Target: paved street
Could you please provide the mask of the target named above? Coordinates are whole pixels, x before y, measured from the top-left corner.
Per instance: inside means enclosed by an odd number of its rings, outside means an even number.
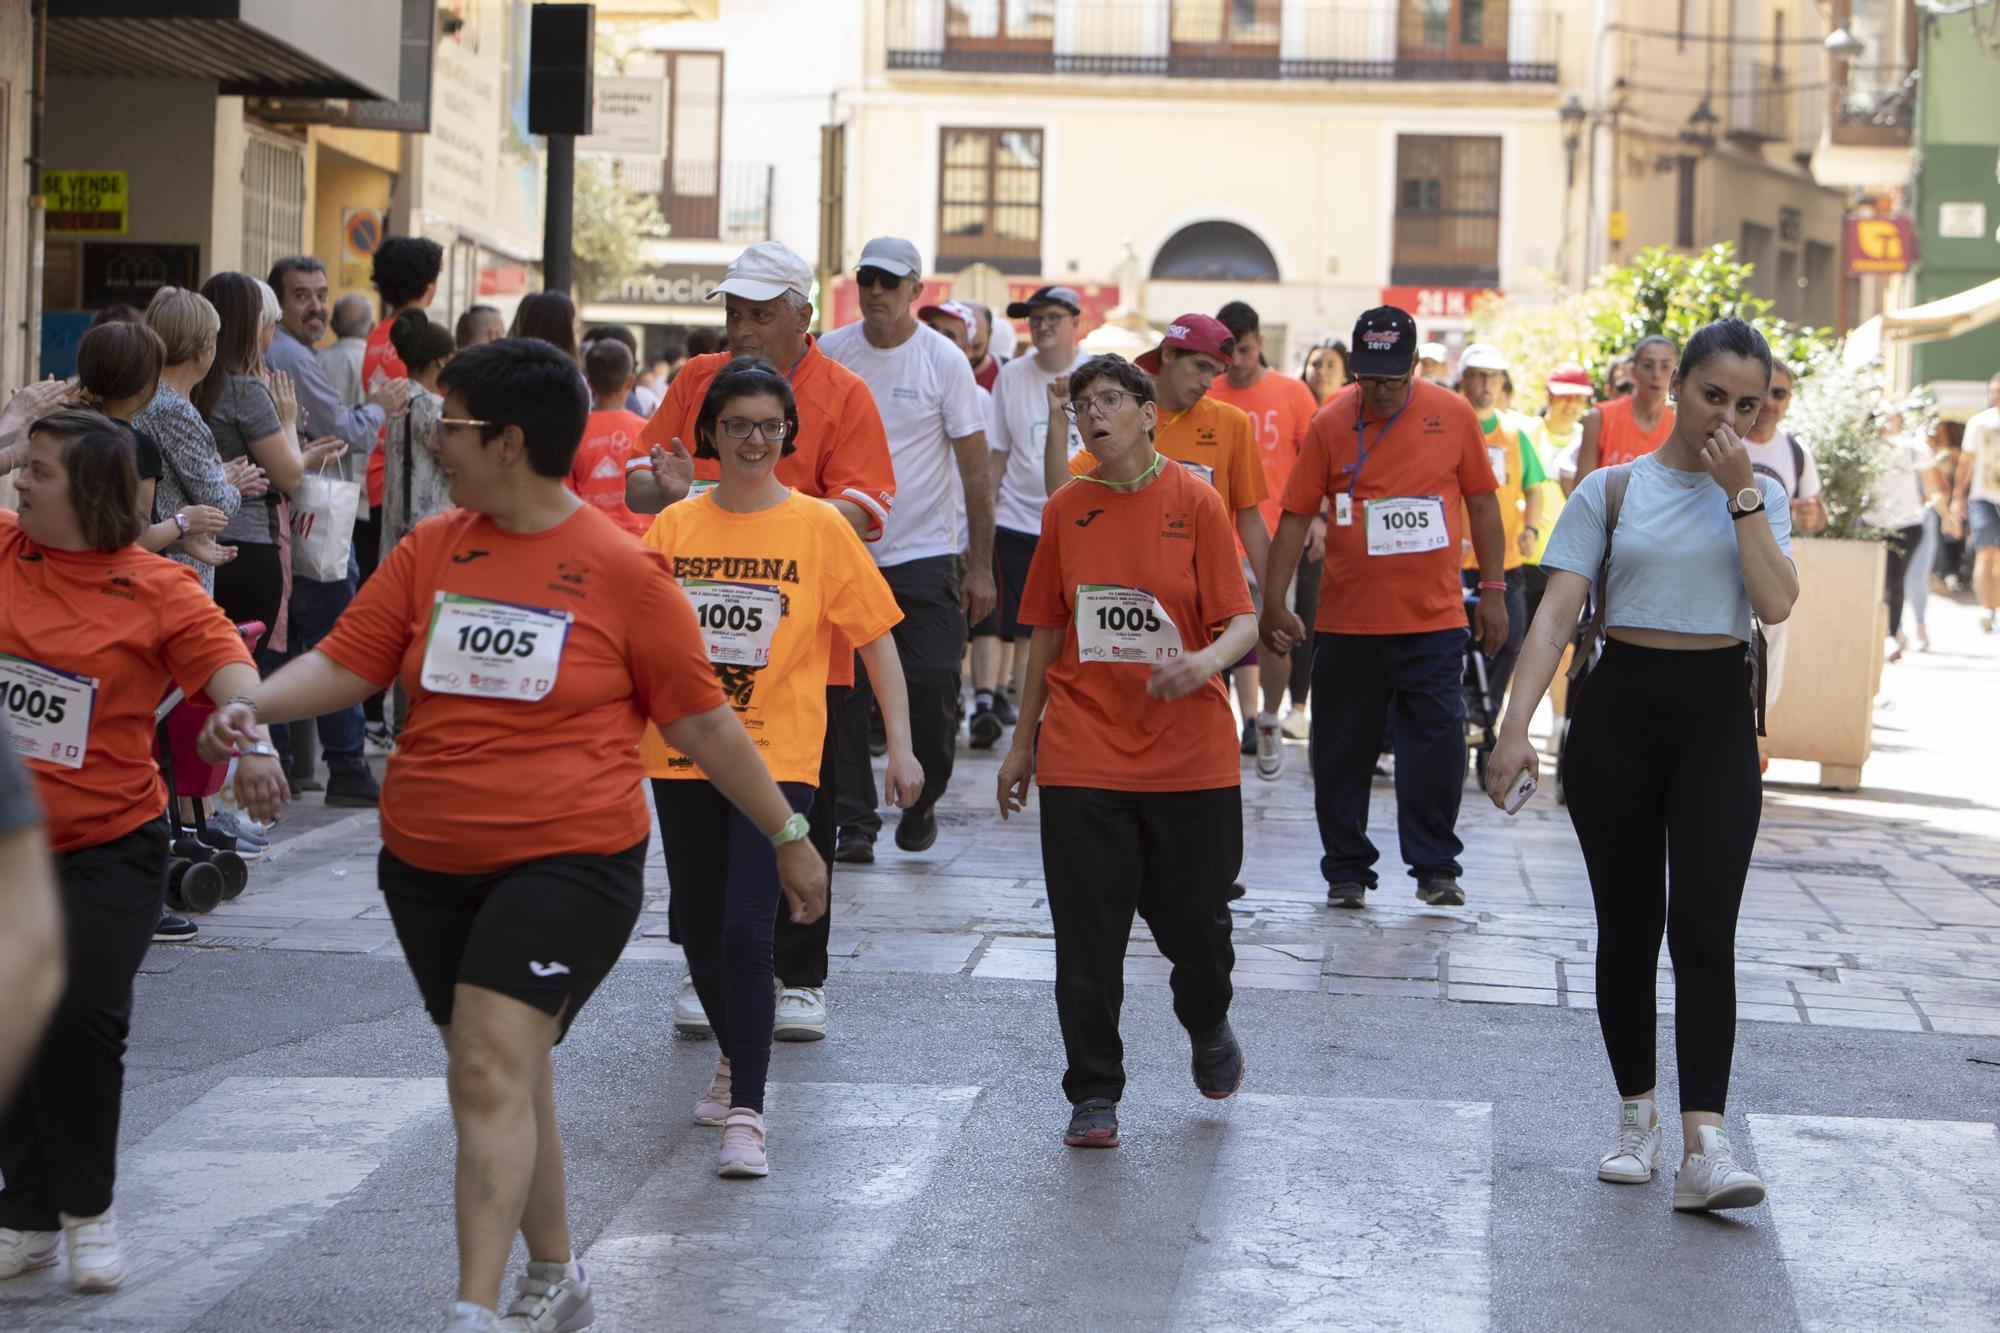
[[[1868,789],[1848,796],[1811,790],[1806,766],[1775,765],[1740,935],[1740,1029],[1730,1129],[1771,1187],[1770,1206],[1715,1218],[1673,1216],[1667,1178],[1637,1189],[1600,1185],[1593,1174],[1614,1110],[1593,1014],[1593,976],[1589,895],[1566,816],[1541,796],[1515,821],[1467,800],[1467,908],[1428,909],[1392,874],[1361,914],[1325,909],[1302,745],[1279,783],[1245,782],[1249,829],[1235,1019],[1251,1063],[1243,1096],[1209,1104],[1193,1093],[1156,950],[1136,943],[1129,968],[1126,1147],[1104,1155],[1067,1153],[1035,821],[1001,826],[991,800],[996,757],[963,750],[934,849],[836,875],[831,1039],[775,1054],[769,1181],[716,1181],[712,1134],[687,1123],[714,1047],[671,1038],[664,1015],[682,970],[656,895],[633,944],[558,1058],[579,1248],[596,1277],[601,1328],[1284,1328],[1990,1328],[2000,1295],[2000,838],[1987,762],[2000,748],[1991,711],[1965,708],[2000,652],[1959,605],[1933,603],[1937,651],[1888,668]],[[428,1328],[451,1292],[451,1134],[439,1054],[373,885],[373,817],[300,806],[243,898],[213,915],[197,945],[156,947],[140,980],[120,1198],[137,1272],[115,1297],[70,1297],[55,1270],[0,1287],[0,1326],[46,1329],[248,1330]],[[1376,840],[1394,848],[1388,788],[1377,784]],[[1672,1102],[1671,1038],[1663,1032],[1663,1098]]]

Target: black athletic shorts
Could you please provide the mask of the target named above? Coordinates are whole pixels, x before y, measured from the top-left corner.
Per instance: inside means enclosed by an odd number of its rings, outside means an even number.
[[[579,1011],[616,962],[636,925],[643,902],[643,874],[648,841],[644,840],[615,855],[572,854],[541,859],[487,873],[451,874],[414,867],[383,848],[378,859],[378,878],[396,932],[431,1018],[442,1027],[451,1022],[455,985],[463,983],[505,994],[561,1019],[558,1043]]]
[[[1039,534],[1025,534],[997,526],[994,535],[994,571],[998,595],[994,610],[969,632],[971,637],[997,637],[1008,642],[1031,636],[1018,624],[1018,613],[1027,576],[1039,539]]]

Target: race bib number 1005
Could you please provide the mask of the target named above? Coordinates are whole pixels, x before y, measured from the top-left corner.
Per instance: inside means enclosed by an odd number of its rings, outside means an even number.
[[[774,585],[688,580],[681,583],[696,611],[709,661],[715,664],[762,667],[768,664],[771,646],[783,612],[783,593]]]
[[[1075,606],[1079,659],[1083,662],[1163,663],[1178,658],[1184,649],[1181,635],[1166,611],[1152,594],[1141,589],[1112,585],[1078,585]]]
[[[531,702],[544,698],[555,684],[566,637],[574,618],[570,613],[438,591],[421,672],[422,687],[436,693]]]
[[[1449,541],[1442,499],[1436,496],[1414,496],[1366,500],[1366,537],[1368,554],[1373,557],[1425,552],[1445,547]]]
[[[20,756],[75,769],[83,767],[98,681],[0,653],[0,703],[9,721],[12,746]]]

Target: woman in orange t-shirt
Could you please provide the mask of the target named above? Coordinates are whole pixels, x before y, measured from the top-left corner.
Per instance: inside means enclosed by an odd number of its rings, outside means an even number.
[[[1234,520],[1215,488],[1153,448],[1157,409],[1152,379],[1118,356],[1099,356],[1080,365],[1070,377],[1069,411],[1098,467],[1050,495],[1020,607],[1020,623],[1033,627],[1020,723],[998,778],[1002,818],[1025,806],[1031,775],[1041,788],[1043,863],[1056,942],[1056,999],[1068,1060],[1063,1087],[1074,1109],[1063,1142],[1080,1148],[1117,1146],[1116,1104],[1125,1085],[1118,1020],[1133,911],[1145,917],[1172,970],[1176,1015],[1192,1035],[1194,1082],[1205,1097],[1225,1098],[1239,1087],[1245,1062],[1227,1020],[1234,959],[1226,897],[1241,865],[1242,837],[1238,741],[1221,673],[1243,656],[1257,635],[1253,608],[1236,549]]]
[[[902,617],[893,595],[849,523],[831,504],[786,488],[772,473],[798,426],[797,408],[784,375],[760,357],[738,357],[715,375],[695,421],[696,457],[717,460],[721,474],[716,488],[663,511],[643,540],[666,557],[697,610],[709,665],[793,809],[803,817],[814,801],[827,725],[824,691],[835,634],[856,644],[876,693],[888,739],[885,797],[891,807],[907,808],[921,792],[924,774],[912,752],[904,674],[890,630]],[[690,975],[722,1053],[711,1085],[693,1109],[696,1124],[723,1127],[718,1175],[767,1176],[763,1111],[774,1018],[773,928],[781,897],[771,848],[689,756],[648,736],[640,750],[652,783],[669,875],[675,936],[686,952]]]
[[[255,686],[258,675],[242,639],[190,570],[134,545],[142,531],[135,443],[129,428],[89,411],[65,411],[36,420],[18,462],[19,516],[0,510],[0,697],[13,747],[34,774],[47,821],[65,920],[66,979],[62,997],[33,1062],[0,1119],[0,1279],[54,1264],[66,1241],[70,1285],[82,1291],[118,1287],[125,1269],[112,1208],[125,1047],[136,975],[161,915],[167,853],[166,792],[153,757],[156,708],[172,683],[220,702]],[[238,794],[253,814],[274,810],[285,783],[267,735],[250,728],[238,770]]]
[[[1592,409],[1583,419],[1576,477],[1577,485],[1596,468],[1623,464],[1656,451],[1673,433],[1676,417],[1674,408],[1668,401],[1668,390],[1677,365],[1678,349],[1671,338],[1655,334],[1640,341],[1629,362],[1634,391],[1630,397],[1614,396]]]
[[[218,753],[258,718],[294,721],[350,706],[399,679],[412,702],[384,781],[379,879],[401,946],[449,1054],[448,1088],[458,1135],[459,1296],[447,1327],[468,1332],[497,1328],[498,1296],[515,1232],[527,1238],[529,1263],[510,1312],[538,1327],[581,1326],[591,1307],[590,1287],[570,1248],[550,1052],[616,960],[638,920],[649,827],[636,744],[643,730],[657,725],[778,848],[778,876],[799,920],[823,913],[827,872],[709,672],[693,610],[660,555],[642,547],[564,485],[588,415],[587,391],[573,361],[538,339],[503,339],[457,354],[439,377],[445,406],[431,443],[458,507],[420,523],[391,551],[324,640],[212,718],[202,743]]]

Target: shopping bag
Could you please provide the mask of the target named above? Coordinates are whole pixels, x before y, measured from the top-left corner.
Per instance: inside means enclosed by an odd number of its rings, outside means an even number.
[[[306,477],[291,498],[292,563],[294,574],[317,582],[341,582],[348,576],[352,540],[360,499],[360,485],[324,468]]]

